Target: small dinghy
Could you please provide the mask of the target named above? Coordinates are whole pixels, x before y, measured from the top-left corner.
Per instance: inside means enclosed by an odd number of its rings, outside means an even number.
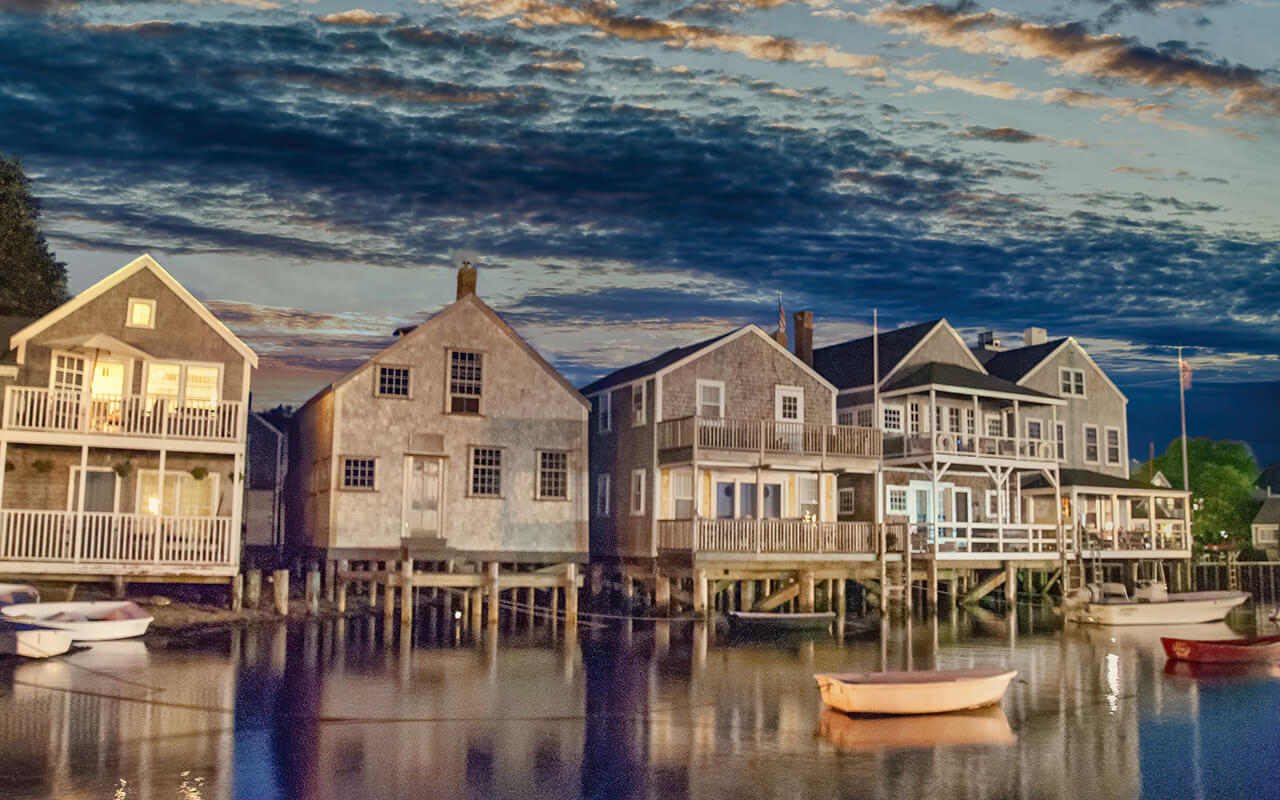
[[[70,633],[36,625],[4,620],[0,620],[0,655],[13,655],[28,658],[46,658],[64,653],[71,647],[72,637]]]
[[[818,631],[824,631],[830,628],[836,617],[835,612],[784,613],[735,611],[727,613],[731,631],[741,634],[771,634]]]
[[[40,596],[38,591],[35,587],[28,584],[12,583],[0,583],[0,606],[22,603],[30,603],[39,602]]]
[[[142,635],[153,620],[152,616],[131,601],[86,601],[78,602],[19,603],[0,608],[0,615],[10,620],[68,632],[74,642],[115,640]]]
[[[1280,635],[1241,639],[1201,640],[1166,637],[1161,637],[1161,643],[1169,659],[1200,663],[1213,663],[1220,664],[1280,661]]]
[[[1017,672],[1000,668],[968,669],[832,674],[815,674],[823,702],[830,707],[848,713],[892,715],[907,714],[935,714],[983,707],[999,702]]]

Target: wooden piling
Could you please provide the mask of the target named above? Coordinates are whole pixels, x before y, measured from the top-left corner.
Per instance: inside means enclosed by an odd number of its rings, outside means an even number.
[[[120,600],[126,598],[126,584],[124,575],[112,575],[112,589],[114,598]]]
[[[290,571],[286,569],[279,569],[274,571],[273,576],[273,584],[274,606],[277,614],[287,616],[288,612]]]
[[[579,604],[578,591],[578,567],[576,563],[571,562],[566,565],[565,580],[565,617],[566,627],[572,626],[576,627],[578,620],[578,608]]]
[[[815,577],[812,571],[804,570],[799,573],[800,591],[798,598],[799,604],[799,611],[802,613],[812,613],[815,609]]]
[[[335,600],[336,608],[338,613],[345,613],[347,601],[347,581],[345,574],[349,569],[349,563],[347,559],[342,559],[337,562],[335,581]]]
[[[939,587],[938,566],[936,558],[930,558],[927,563],[927,588],[926,605],[927,611],[931,614],[935,614],[938,609],[938,597]]]
[[[842,621],[845,619],[847,610],[847,578],[841,577],[833,582],[833,596],[835,608],[834,609],[838,620]]]
[[[331,603],[335,602],[335,590],[337,566],[335,561],[330,559],[326,559],[325,564],[325,568],[324,591],[326,600]]]
[[[486,581],[486,591],[488,595],[488,602],[487,625],[495,629],[499,620],[499,563],[495,561],[485,563]]]
[[[482,621],[483,601],[483,590],[479,588],[474,588],[468,591],[469,599],[469,624],[473,633],[478,633],[481,628]]]
[[[708,611],[708,582],[705,568],[698,568],[693,570],[693,611],[696,616],[706,616]]]
[[[395,599],[395,581],[397,580],[396,561],[386,561],[383,573],[385,582],[383,588],[383,602],[384,634],[389,641],[390,637],[389,631],[394,617]]]
[[[402,625],[411,625],[413,620],[414,604],[414,588],[412,584],[414,563],[412,558],[404,558],[400,564],[400,605],[400,620]]]
[[[655,576],[655,605],[660,613],[668,613],[670,609],[670,592],[671,588],[669,576],[658,572]]]
[[[244,577],[240,572],[231,578],[230,587],[230,601],[231,611],[237,613],[241,611],[243,607],[243,595]]]
[[[318,615],[321,586],[321,575],[319,569],[309,569],[306,576],[305,589],[305,601],[308,614],[313,615]]]
[[[741,608],[745,611],[751,611],[755,604],[755,594],[756,582],[753,580],[746,580],[741,583]]]
[[[261,602],[262,574],[260,570],[254,569],[250,569],[245,572],[245,604],[251,609],[258,609]]]
[[[1005,593],[1011,609],[1016,609],[1017,589],[1017,570],[1015,562],[1010,561],[1005,563]]]

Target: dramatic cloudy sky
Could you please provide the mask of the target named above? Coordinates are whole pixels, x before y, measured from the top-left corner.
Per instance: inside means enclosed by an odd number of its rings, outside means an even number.
[[[387,342],[391,329],[435,311],[453,298],[453,269],[466,258],[480,267],[480,293],[577,384],[611,369],[747,322],[775,326],[779,290],[788,311],[813,309],[820,345],[868,332],[874,307],[887,328],[944,316],[968,337],[990,328],[1010,342],[1029,324],[1078,337],[1132,398],[1131,451],[1161,448],[1178,432],[1173,345],[1186,344],[1197,382],[1188,400],[1191,433],[1248,438],[1262,460],[1280,459],[1280,226],[1276,216],[1280,177],[1280,4],[1274,0],[1081,0],[944,5],[847,0],[430,0],[374,8],[253,0],[135,3],[128,0],[0,0],[0,150],[22,156],[45,203],[45,228],[77,291],[147,250],[262,354],[254,405],[301,401]]]

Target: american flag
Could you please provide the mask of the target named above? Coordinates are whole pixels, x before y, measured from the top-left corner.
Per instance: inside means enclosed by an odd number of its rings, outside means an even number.
[[[786,333],[786,324],[781,293],[779,290],[778,297],[778,309],[779,331],[784,334]]]
[[[1188,363],[1180,360],[1180,376],[1182,388],[1185,390],[1191,388],[1192,382],[1192,370]]]

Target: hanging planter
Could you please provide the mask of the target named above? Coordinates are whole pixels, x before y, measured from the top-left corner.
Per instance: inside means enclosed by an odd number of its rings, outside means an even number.
[[[190,471],[190,473],[194,479],[198,481],[205,479],[208,475],[208,469],[203,466],[195,466]]]
[[[54,464],[52,460],[46,459],[36,459],[31,462],[33,468],[37,473],[46,474],[52,471]]]
[[[118,477],[122,479],[126,478],[132,473],[132,466],[130,461],[126,460],[124,461],[113,464],[112,468]]]
[[[12,461],[6,460],[5,462],[4,469],[6,473],[14,471],[16,469],[16,465]]]

